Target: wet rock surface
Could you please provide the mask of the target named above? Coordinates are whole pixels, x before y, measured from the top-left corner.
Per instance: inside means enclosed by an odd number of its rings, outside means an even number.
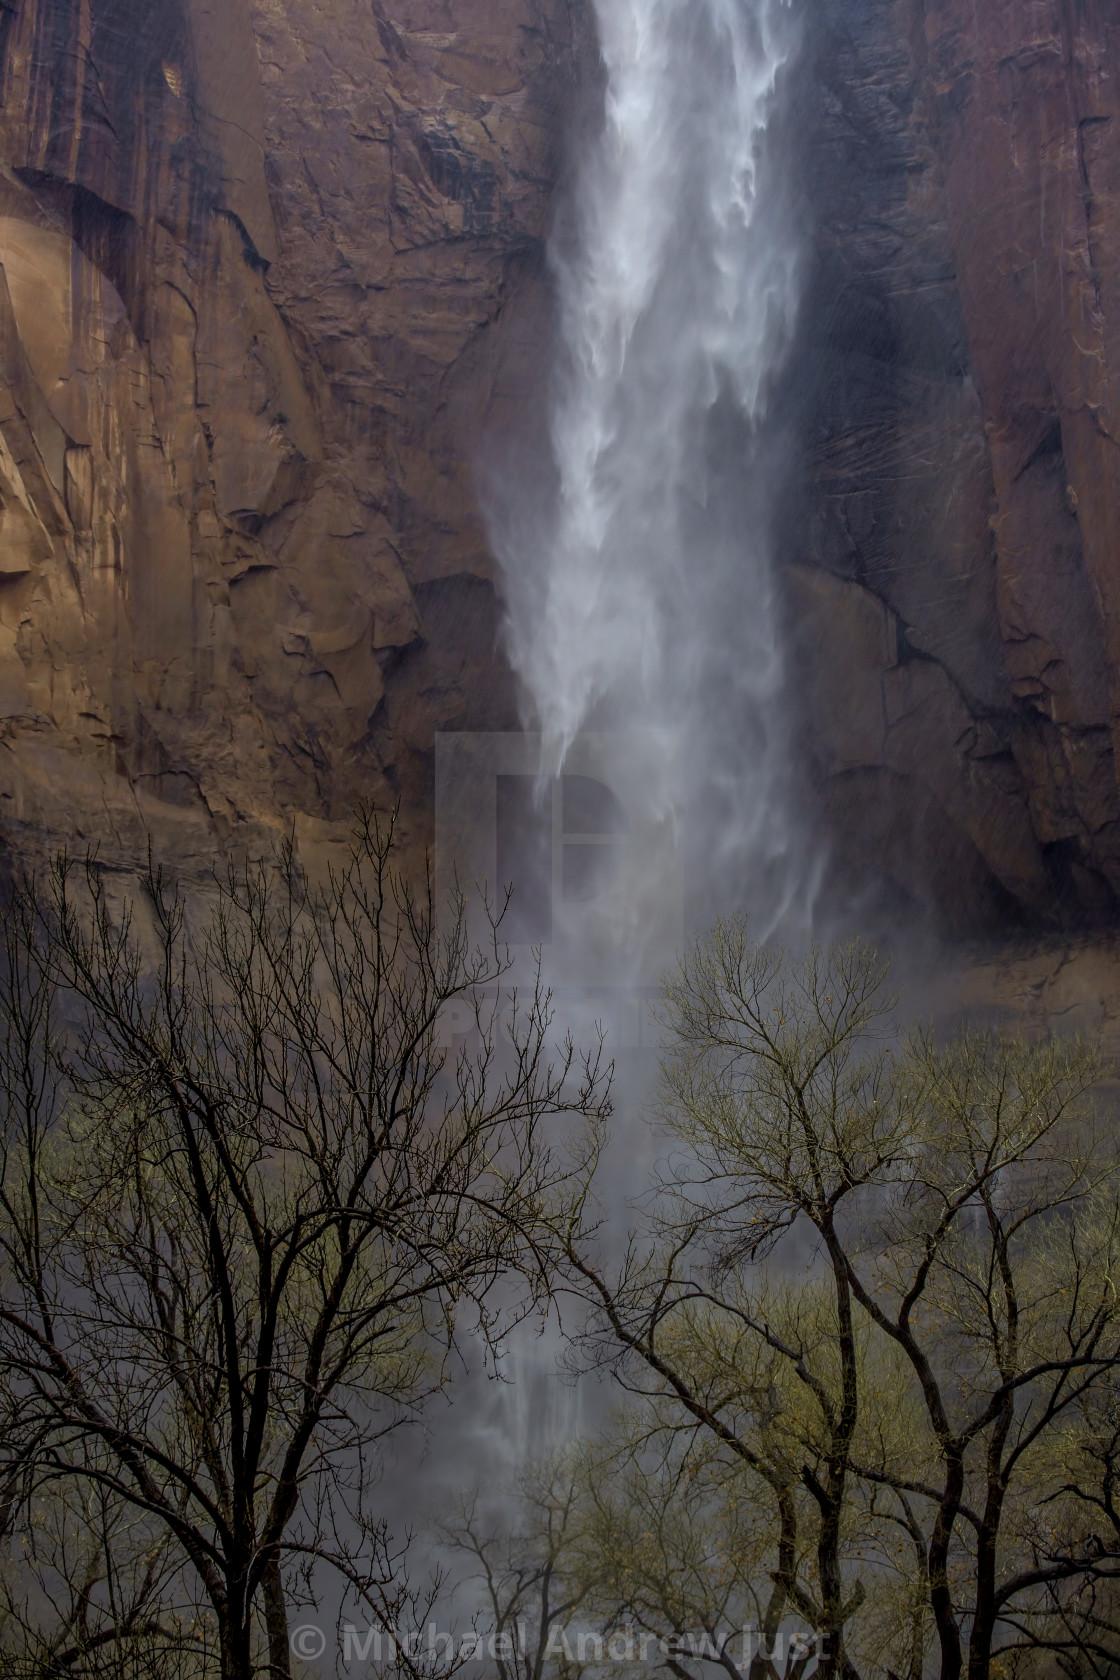
[[[561,111],[585,49],[565,0],[397,0],[17,0],[0,11],[0,836],[15,850],[68,839],[131,849],[147,831],[172,854],[204,856],[244,827],[343,822],[361,797],[400,798],[419,838],[427,830],[434,730],[515,725],[513,692],[495,643],[499,619],[471,471],[479,434],[523,423],[518,343],[543,332],[542,247],[560,155]]]
[[[832,580],[798,578],[791,602],[796,668],[810,674],[805,736],[830,826],[850,860],[873,858],[895,883],[957,932],[1011,919],[1089,921],[1113,918],[1120,889],[1120,817],[1115,760],[1120,670],[1120,457],[1117,452],[1120,190],[1120,26],[1107,6],[1083,0],[821,0],[807,104],[816,249],[799,377],[811,392],[803,553]]]
[[[250,828],[327,833],[365,796],[402,802],[414,838],[428,836],[436,730],[517,727],[477,486],[479,440],[523,439],[535,422],[550,327],[544,247],[573,103],[596,79],[591,7],[577,0],[0,0],[0,843],[17,853],[62,839],[201,858]],[[1112,920],[1120,897],[1120,811],[1115,754],[1120,703],[1120,482],[1116,412],[1120,374],[1120,25],[1100,0],[812,0],[798,114],[812,249],[798,358],[789,381],[807,450],[797,514],[784,541],[793,680],[821,823],[853,873],[876,872],[952,932]]]

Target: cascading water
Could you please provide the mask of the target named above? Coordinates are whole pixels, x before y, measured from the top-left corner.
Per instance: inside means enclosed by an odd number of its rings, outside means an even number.
[[[783,74],[796,49],[797,24],[788,0],[594,0],[605,78],[605,119],[577,167],[573,193],[552,245],[560,338],[550,401],[551,474],[544,492],[529,493],[520,474],[491,497],[495,542],[504,573],[510,653],[543,743],[542,776],[556,775],[580,731],[672,728],[683,736],[682,775],[667,769],[662,797],[697,828],[712,886],[700,913],[719,901],[719,879],[752,877],[773,921],[794,886],[781,711],[782,670],[770,552],[772,446],[761,423],[770,385],[790,342],[797,307],[799,242],[774,138]]]
[[[607,1054],[618,1055],[621,1146],[599,1178],[607,1243],[627,1226],[627,1199],[661,1144],[641,1119],[641,1098],[657,1068],[648,1037],[628,1035],[610,991],[649,990],[658,973],[640,939],[671,890],[658,825],[690,832],[703,869],[689,870],[693,921],[744,904],[758,912],[759,932],[791,923],[790,904],[805,900],[805,848],[794,840],[771,525],[782,450],[765,411],[796,323],[800,244],[778,142],[785,72],[797,50],[797,21],[789,0],[594,0],[604,72],[604,118],[582,149],[550,249],[557,304],[557,340],[549,394],[548,462],[489,463],[491,532],[504,577],[509,652],[526,696],[525,730],[541,752],[514,737],[443,737],[437,779],[437,847],[461,880],[510,881],[502,813],[520,812],[514,829],[537,860],[520,881],[520,913],[505,928],[513,946],[543,945],[545,978],[558,985],[567,1009],[581,989],[599,1026],[614,1007]],[[605,1402],[557,1386],[557,1336],[513,1339],[505,1369],[513,1384],[473,1412],[471,1460],[505,1460],[504,1476],[523,1453],[556,1445]],[[630,874],[621,891],[567,894],[569,863],[593,865],[598,857]],[[600,773],[630,820],[572,814]]]

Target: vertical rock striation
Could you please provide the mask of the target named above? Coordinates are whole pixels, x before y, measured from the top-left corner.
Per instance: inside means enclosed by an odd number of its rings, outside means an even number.
[[[341,821],[363,794],[401,798],[420,833],[429,808],[433,731],[516,724],[473,473],[479,439],[531,429],[549,331],[543,251],[571,94],[594,80],[591,7],[579,0],[74,0],[0,0],[0,842],[18,848],[74,836],[133,851],[147,831],[178,855],[202,855],[245,826]],[[1120,24],[1104,0],[808,0],[808,194],[816,241],[795,379],[810,444],[802,518],[790,553],[788,605],[806,738],[825,819],[841,854],[884,875],[954,928],[1113,917],[1120,897],[1120,469]]]
[[[560,109],[583,50],[565,0],[512,0],[498,12],[481,0],[2,0],[0,25],[0,828],[10,845],[75,834],[130,846],[147,829],[177,851],[205,852],[239,824],[343,819],[363,794],[402,795],[412,814],[425,813],[433,729],[512,722],[510,686],[496,657],[494,592],[471,479],[471,453],[481,428],[522,423],[524,347],[545,329],[540,255],[560,147]]]
[[[827,809],[850,857],[870,850],[895,882],[958,927],[975,928],[1009,915],[1097,919],[1114,915],[1120,888],[1120,817],[1115,752],[1120,704],[1120,469],[1116,408],[1120,375],[1120,21],[1094,0],[823,0],[813,150],[819,257],[806,321],[806,356],[814,365],[812,520],[802,539],[810,565],[794,567],[791,600],[808,697],[808,735]]]

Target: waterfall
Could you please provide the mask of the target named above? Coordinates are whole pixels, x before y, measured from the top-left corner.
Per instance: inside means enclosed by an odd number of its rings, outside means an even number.
[[[616,1066],[616,1143],[600,1175],[606,1230],[625,1240],[629,1195],[642,1187],[661,1141],[643,1117],[657,1066],[656,1041],[628,990],[650,992],[680,941],[654,937],[674,925],[669,902],[680,889],[680,858],[661,833],[673,825],[692,836],[691,921],[746,903],[760,933],[790,929],[789,905],[806,901],[806,852],[793,818],[772,518],[784,448],[769,401],[796,328],[802,242],[785,173],[781,126],[799,29],[791,0],[593,0],[604,72],[602,119],[581,141],[549,249],[557,316],[545,444],[531,436],[488,465],[485,499],[503,582],[508,652],[523,689],[525,735],[441,735],[437,750],[437,850],[446,883],[483,880],[516,890],[504,934],[521,953],[539,944],[565,1029],[603,1028]],[[506,1370],[513,1384],[467,1406],[468,1462],[501,1464],[500,1485],[526,1452],[556,1445],[593,1419],[604,1397],[564,1388],[556,1372],[557,1339],[526,1327],[510,1341]]]
[[[706,868],[753,872],[770,893],[791,891],[780,653],[769,528],[772,468],[764,422],[769,388],[790,343],[797,307],[800,244],[773,134],[785,69],[796,50],[797,28],[788,0],[594,0],[606,87],[602,124],[584,148],[550,248],[558,311],[558,345],[550,393],[550,471],[545,491],[508,481],[493,499],[493,529],[504,580],[509,653],[526,695],[526,725],[542,733],[544,776],[556,775],[581,730],[673,729],[683,737],[685,773],[665,795],[701,823]]]

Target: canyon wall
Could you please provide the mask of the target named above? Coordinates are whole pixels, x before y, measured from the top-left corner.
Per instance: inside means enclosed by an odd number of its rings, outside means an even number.
[[[586,0],[0,0],[0,845],[17,852],[65,838],[135,853],[148,833],[175,856],[205,859],[232,834],[287,825],[325,834],[364,797],[401,800],[416,838],[429,831],[435,730],[517,727],[475,475],[479,439],[522,436],[534,423],[550,326],[545,241],[575,100],[595,83],[595,46]],[[1120,26],[1102,0],[808,0],[795,115],[811,249],[799,348],[782,401],[805,465],[782,542],[793,665],[815,813],[839,859],[882,876],[954,930],[1111,919],[1120,896],[1120,807],[1114,754],[1120,705],[1120,481],[1116,449],[1120,368]]]
[[[517,724],[511,686],[494,648],[499,615],[471,477],[477,436],[524,424],[529,381],[546,331],[542,257],[570,92],[587,51],[566,0],[332,0],[0,0],[0,839],[16,851],[63,838],[132,853],[148,833],[175,856],[205,858],[232,833],[343,822],[361,797],[401,801],[419,836],[430,818],[433,731]]]
[[[1115,756],[1120,690],[1120,25],[1109,4],[1077,0],[819,0],[807,108],[810,198],[817,236],[799,373],[808,396],[810,459],[789,600],[806,708],[805,733],[829,830],[852,860],[873,857],[905,892],[963,931],[1010,919],[1091,921],[1113,917],[1120,888],[1120,817]]]

